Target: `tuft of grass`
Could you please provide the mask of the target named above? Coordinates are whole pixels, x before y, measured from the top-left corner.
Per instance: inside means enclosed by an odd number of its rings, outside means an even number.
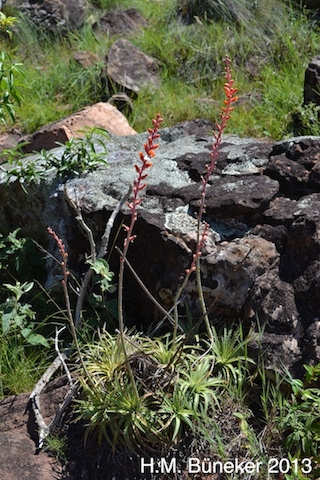
[[[46,437],[45,442],[45,451],[49,454],[53,456],[57,459],[62,463],[66,463],[67,449],[68,448],[66,435],[59,433],[52,433]]]
[[[183,17],[187,22],[193,22],[196,18],[205,19],[223,20],[229,22],[238,22],[250,16],[250,9],[255,4],[244,0],[238,1],[236,6],[232,0],[178,0],[177,6]]]
[[[26,392],[31,391],[33,387],[39,379],[46,368],[48,363],[48,359],[43,358],[43,353],[37,349],[26,349],[15,337],[0,339],[0,399],[10,395],[15,395]]]

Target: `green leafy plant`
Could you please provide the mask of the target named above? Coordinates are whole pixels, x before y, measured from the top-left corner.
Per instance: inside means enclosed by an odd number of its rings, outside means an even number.
[[[52,433],[47,437],[46,436],[45,445],[45,451],[50,454],[52,455],[59,460],[59,461],[64,463],[66,461],[67,451],[67,439],[65,435],[54,433],[56,434]]]
[[[97,274],[98,278],[95,282],[99,284],[101,290],[103,293],[109,291],[114,291],[114,286],[110,283],[112,280],[114,276],[114,274],[110,269],[108,262],[105,259],[101,258],[97,258],[94,263],[90,262],[89,263],[92,270]]]
[[[105,130],[98,128],[94,128],[86,132],[84,137],[78,138],[72,138],[64,144],[58,143],[56,144],[64,148],[61,157],[51,151],[41,150],[39,158],[36,153],[30,158],[28,154],[21,153],[22,145],[18,145],[15,149],[5,150],[2,154],[13,167],[8,169],[3,169],[8,182],[17,180],[25,191],[28,192],[24,186],[46,178],[48,171],[55,171],[58,176],[63,177],[74,175],[78,176],[95,170],[102,165],[107,165],[105,158],[107,152],[105,144],[102,138],[107,138],[108,134]]]
[[[0,51],[0,121],[7,124],[8,116],[13,123],[15,120],[15,104],[20,105],[22,97],[21,92],[21,83],[18,81],[23,77],[22,68],[22,63],[14,62],[9,54],[4,51]]]
[[[205,419],[208,414],[208,410],[214,404],[219,406],[219,401],[218,397],[220,392],[220,388],[226,387],[226,382],[219,376],[216,377],[212,374],[215,358],[208,355],[198,358],[194,356],[185,358],[186,368],[182,370],[178,380],[178,384],[182,394],[190,405],[192,405],[192,411],[196,413],[201,405],[201,413]],[[191,361],[195,361],[194,365]]]
[[[35,183],[46,177],[46,173],[43,167],[43,164],[39,163],[38,159],[30,159],[24,158],[28,155],[22,154],[15,163],[13,167],[9,169],[4,170],[8,183],[12,181],[18,181],[22,189],[23,189],[26,194],[28,189],[24,186],[30,184]]]
[[[7,15],[4,12],[0,11],[0,32],[4,32],[8,35],[11,40],[12,38],[12,30],[14,26],[18,20],[16,17]]]
[[[0,284],[10,283],[19,279],[20,283],[28,282],[31,278],[41,283],[45,277],[45,267],[43,257],[39,252],[38,245],[29,238],[23,237],[19,228],[5,235],[0,234]],[[0,303],[2,300],[4,295],[0,293]]]
[[[41,346],[36,347],[26,346],[21,336],[14,334],[12,330],[9,335],[0,335],[0,398],[9,395],[14,395],[30,391],[44,371],[48,363],[48,355],[45,359],[42,351],[38,351]]]
[[[14,260],[15,269],[19,271],[20,263],[20,255],[24,248],[26,243],[26,238],[18,238],[18,235],[21,229],[17,229],[9,233],[6,237],[0,234],[0,269],[7,269],[11,260],[13,256]]]
[[[255,363],[250,358],[247,351],[247,346],[250,340],[250,336],[244,337],[241,327],[235,330],[224,328],[222,333],[217,331],[214,327],[212,327],[213,337],[212,341],[209,347],[211,355],[215,358],[215,368],[220,374],[224,378],[229,382],[232,376],[235,384],[242,379],[243,372],[243,368],[248,369],[249,365]]]
[[[23,77],[22,68],[22,64],[18,62],[14,62],[8,52],[2,50],[0,53],[0,121],[3,123],[7,123],[8,117],[13,122],[15,122],[15,104],[20,106],[22,97],[21,90],[22,84],[18,81]],[[0,12],[0,31],[6,33],[12,40],[12,29],[17,21],[16,17],[6,15],[2,12]]]
[[[313,135],[317,136],[320,135],[320,117],[319,119],[320,111],[320,106],[313,103],[309,103],[309,104],[297,107],[296,111],[293,114],[293,119],[295,134],[302,135]]]
[[[63,149],[62,155],[58,157],[55,153],[42,150],[41,155],[45,162],[45,168],[50,169],[55,168],[58,176],[79,175],[96,170],[100,165],[107,165],[105,158],[107,152],[105,143],[102,139],[96,136],[94,138],[94,134],[98,133],[105,138],[107,138],[108,134],[105,130],[98,128],[94,128],[86,132],[84,138],[75,138],[73,137],[64,144],[58,143],[56,144],[64,148]]]
[[[280,426],[284,431],[284,444],[290,453],[295,455],[300,458],[307,456],[318,457],[320,446],[320,389],[316,387],[320,374],[320,364],[313,366],[309,366],[305,365],[306,373],[304,381],[299,379],[294,379],[287,371],[287,380],[292,390],[291,396],[285,402],[283,415],[280,419]]]
[[[0,305],[1,333],[2,338],[11,334],[20,335],[26,345],[42,345],[46,347],[49,346],[48,342],[44,336],[36,333],[34,320],[35,318],[35,313],[29,303],[23,303],[20,301],[22,296],[30,292],[33,287],[33,282],[21,284],[17,281],[15,285],[7,284],[2,285],[12,294],[7,297],[6,301]]]

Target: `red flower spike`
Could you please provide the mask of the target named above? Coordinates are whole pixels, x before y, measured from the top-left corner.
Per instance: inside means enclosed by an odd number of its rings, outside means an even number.
[[[58,246],[59,250],[59,252],[62,258],[61,265],[63,274],[63,278],[62,283],[66,283],[67,278],[69,274],[69,270],[68,272],[67,267],[68,254],[65,250],[65,246],[62,241],[50,226],[49,228],[48,226],[47,230],[53,237]]]
[[[206,173],[202,177],[202,185],[200,199],[199,201],[200,205],[198,213],[198,217],[199,225],[202,220],[203,215],[205,212],[205,200],[207,187],[210,177],[215,169],[220,147],[222,142],[222,137],[231,113],[235,108],[231,105],[238,100],[236,94],[238,89],[233,87],[234,83],[230,66],[231,60],[226,55],[225,60],[225,76],[226,80],[224,84],[225,100],[224,100],[220,115],[221,121],[216,124],[216,132],[213,132],[214,141],[210,155],[211,161],[209,165],[206,165]],[[196,269],[196,261],[200,258],[202,250],[204,246],[205,240],[208,234],[209,225],[205,221],[203,233],[199,236],[196,248],[196,252],[193,257],[191,268],[185,271],[188,275]]]
[[[130,243],[134,240],[135,236],[132,234],[133,228],[137,218],[137,214],[136,207],[141,203],[142,199],[138,194],[148,185],[145,181],[148,175],[147,170],[148,168],[152,167],[153,164],[150,159],[156,155],[154,151],[159,145],[153,142],[160,137],[158,131],[163,120],[159,113],[157,114],[155,119],[152,121],[153,127],[148,129],[148,135],[147,142],[143,146],[145,153],[139,152],[139,158],[142,164],[140,167],[135,165],[137,176],[133,183],[133,197],[131,201],[128,205],[131,210],[131,218],[130,225],[125,228],[127,234],[124,245],[123,259],[125,256]]]

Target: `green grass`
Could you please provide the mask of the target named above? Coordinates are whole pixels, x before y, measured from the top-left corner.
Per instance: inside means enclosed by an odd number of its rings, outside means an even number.
[[[130,124],[138,131],[145,131],[156,112],[160,111],[168,127],[184,120],[205,117],[216,122],[222,96],[221,89],[225,54],[229,55],[233,62],[233,70],[240,97],[249,97],[235,111],[231,127],[233,132],[241,136],[269,137],[277,139],[292,135],[292,115],[299,109],[303,99],[303,85],[305,68],[313,56],[317,54],[320,35],[319,27],[312,24],[303,11],[280,0],[266,0],[262,2],[241,2],[241,6],[246,12],[237,24],[221,21],[206,21],[200,16],[194,24],[187,25],[179,20],[178,7],[182,2],[165,0],[146,2],[141,0],[116,2],[97,0],[88,14],[88,20],[83,28],[64,37],[48,35],[21,19],[11,42],[3,36],[0,42],[0,47],[9,51],[17,61],[23,62],[27,85],[22,89],[23,99],[21,108],[17,108],[16,126],[26,132],[31,132],[50,122],[57,120],[88,105],[108,98],[101,76],[104,59],[114,39],[91,29],[93,21],[106,12],[117,6],[121,8],[137,7],[149,22],[149,27],[127,36],[133,43],[157,61],[162,81],[160,89],[154,91],[142,90],[134,103],[134,109],[129,118]],[[98,54],[99,63],[87,70],[73,60],[74,52],[85,50]],[[196,2],[186,2],[189,8],[201,8]],[[207,4],[218,4],[213,0]]]
[[[45,370],[49,360],[43,356],[43,350],[27,349],[19,342],[15,338],[11,338],[9,341],[7,336],[5,339],[0,338],[0,399],[8,395],[15,395],[17,394],[31,391],[33,387],[39,379],[41,375]]]

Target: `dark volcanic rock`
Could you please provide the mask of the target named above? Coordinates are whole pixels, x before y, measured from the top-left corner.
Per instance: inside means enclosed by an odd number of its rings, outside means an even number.
[[[301,350],[298,339],[292,335],[284,335],[276,333],[266,333],[265,333],[255,341],[252,341],[249,345],[249,354],[257,358],[263,358],[264,365],[271,370],[283,369],[283,366],[294,365],[296,366],[296,371],[300,372]]]
[[[275,248],[274,244],[262,238],[253,236],[249,236],[228,242],[223,242],[212,249],[210,253],[206,256],[203,268],[203,286],[206,293],[210,293],[212,298],[219,297],[219,303],[232,312],[240,311],[243,307],[257,278],[271,267],[274,263],[278,261],[279,255]]]
[[[320,309],[320,194],[316,192],[320,139],[301,137],[276,143],[243,139],[231,135],[224,137],[217,168],[210,179],[207,192],[205,218],[210,226],[201,261],[204,294],[208,305],[213,305],[223,318],[241,318],[246,323],[260,323],[268,337],[263,337],[263,345],[267,347],[269,338],[271,355],[267,355],[269,368],[276,368],[282,361],[292,371],[307,358],[318,359],[316,324]],[[161,304],[169,308],[191,261],[196,242],[196,214],[205,166],[210,160],[213,136],[206,133],[210,126],[208,122],[197,120],[161,130],[162,138],[148,178],[135,229],[136,238],[129,251],[129,259],[135,270]],[[55,252],[56,246],[46,233],[46,228],[49,224],[61,237],[69,252],[70,267],[79,278],[86,267],[84,261],[87,245],[70,206],[70,200],[78,203],[98,243],[109,215],[136,176],[134,164],[140,160],[138,154],[146,140],[147,133],[122,137],[111,136],[107,145],[109,168],[102,167],[86,176],[57,181],[52,171],[40,184],[27,186],[28,196],[16,181],[0,185],[0,221],[4,233],[21,226],[22,231]],[[129,324],[143,328],[162,317],[128,272],[125,287],[126,310]],[[199,311],[196,286],[192,279],[186,290],[190,310],[195,317]],[[120,233],[116,240],[119,247],[123,245],[123,232],[119,225],[121,220],[128,222],[130,210],[124,207],[115,227]],[[58,274],[56,264],[49,260],[47,286],[54,285]],[[110,259],[111,267],[116,273],[120,258],[114,253]],[[314,345],[312,355],[307,352],[306,344]],[[60,148],[53,151],[59,157],[64,149]]]
[[[206,199],[206,212],[215,218],[247,218],[261,212],[277,194],[279,189],[278,182],[267,177],[259,175],[255,176],[252,175],[236,176],[227,175],[222,177],[214,176],[207,190]],[[191,185],[187,188],[183,188],[180,192],[175,192],[187,203],[196,210],[199,204],[199,200],[201,187],[201,183],[198,185]]]
[[[266,167],[265,174],[279,182],[282,192],[294,195],[301,195],[306,190],[309,178],[309,172],[304,166],[297,162],[283,156],[275,156],[270,159],[270,161]]]
[[[297,137],[297,138],[277,143],[272,150],[270,154],[270,160],[264,171],[266,175],[279,181],[281,192],[294,198],[298,198],[302,196],[319,190],[319,170],[320,148],[319,137]]]
[[[10,5],[11,5],[17,8],[39,27],[46,30],[65,32],[71,29],[79,28],[83,23],[85,16],[86,4],[86,0],[36,0],[31,0],[27,1],[21,0],[10,0]]]
[[[143,28],[148,26],[148,22],[140,13],[136,8],[130,8],[125,10],[117,10],[109,12],[101,18],[94,26],[95,29],[98,29],[103,32],[107,32],[111,35],[116,35],[120,34],[125,35],[129,34],[138,29]]]
[[[138,93],[141,88],[142,87],[146,86],[154,88],[160,86],[160,77],[158,73],[158,67],[156,61],[142,52],[129,41],[125,39],[119,39],[113,44],[108,53],[107,60],[107,75],[110,80],[111,86],[114,90],[115,83],[121,91],[124,89],[130,92]]]
[[[274,268],[266,271],[256,279],[246,307],[254,306],[248,314],[253,317],[258,316],[260,324],[265,326],[265,332],[276,334],[283,334],[292,335],[297,338],[302,334],[303,329],[299,321],[299,315],[295,301],[294,289],[292,285],[280,279],[278,268]]]
[[[230,140],[225,139],[222,143],[220,150],[219,160],[216,166],[215,173],[229,175],[247,175],[258,174],[262,172],[264,166],[268,163],[268,159],[272,145],[269,141],[253,139],[238,139],[238,137],[229,135]],[[192,180],[199,181],[201,177],[206,171],[206,165],[210,160],[207,152],[200,154],[194,154],[189,152],[176,158],[179,168],[188,171]],[[188,133],[196,136],[197,141],[205,141],[209,132],[195,130],[195,128],[192,124],[192,130]],[[209,152],[212,148],[212,145],[208,145]],[[211,125],[211,130],[214,130],[215,126]],[[189,125],[191,122],[187,122]]]
[[[320,102],[319,88],[320,86],[320,56],[318,55],[311,60],[309,64],[305,73],[304,92],[304,104],[313,103],[319,106]],[[313,2],[317,4],[317,8],[319,6],[317,1]]]
[[[318,364],[320,356],[320,321],[318,316],[311,325],[306,331],[304,345],[304,358],[306,363]]]
[[[302,198],[297,202],[293,220],[288,231],[288,238],[286,246],[286,251],[282,258],[281,274],[287,281],[292,282],[302,274],[313,262],[318,260],[320,251],[319,235],[320,229],[320,213],[319,208],[320,194],[312,194]]]
[[[250,230],[251,234],[259,236],[273,243],[280,254],[284,253],[288,234],[287,228],[283,224],[274,226],[267,224],[262,225],[258,224]]]
[[[264,211],[263,216],[266,222],[273,225],[277,225],[290,226],[294,219],[294,215],[297,209],[297,201],[284,197],[278,197],[270,202],[269,207]]]

